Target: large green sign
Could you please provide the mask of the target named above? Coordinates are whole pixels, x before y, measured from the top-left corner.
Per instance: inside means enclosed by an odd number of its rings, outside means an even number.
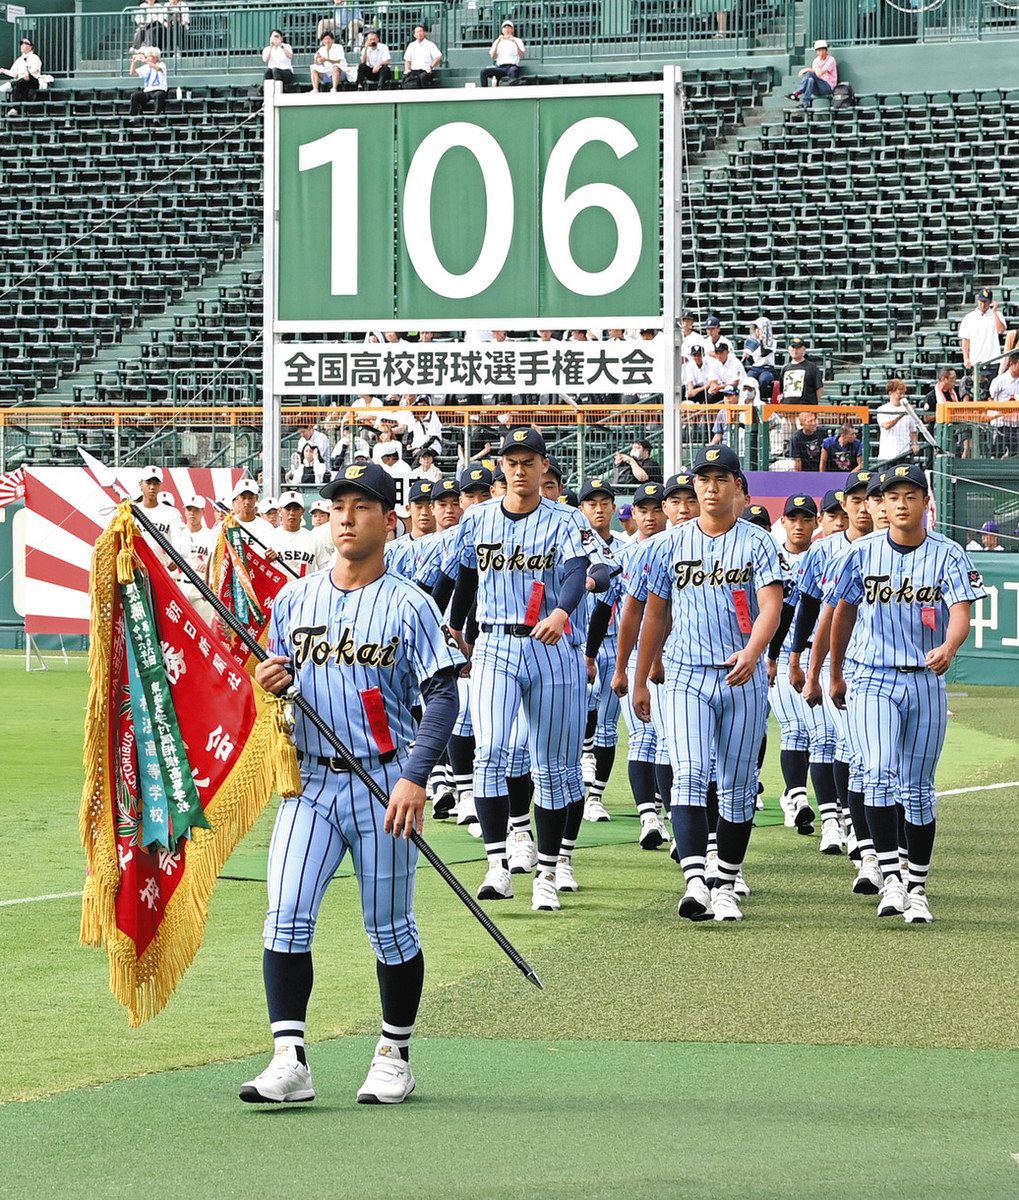
[[[472,99],[370,97],[367,102],[300,103],[305,97],[282,98],[277,111],[277,327],[360,327],[388,320],[414,327],[417,321],[547,321],[597,317],[661,319],[660,265],[662,250],[662,90],[651,85],[635,85],[621,94],[570,94],[500,99],[496,93]]]
[[[1019,674],[1019,553],[973,551],[971,555],[974,566],[981,574],[988,597],[973,607],[970,634],[954,660],[949,677],[951,683],[962,683],[1015,686]]]

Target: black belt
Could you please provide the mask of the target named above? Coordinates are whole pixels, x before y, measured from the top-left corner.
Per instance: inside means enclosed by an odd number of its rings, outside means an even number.
[[[480,631],[486,633],[495,632],[504,633],[511,636],[518,637],[530,637],[534,627],[522,624],[513,624],[497,625],[485,623],[479,625]]]
[[[925,672],[929,669],[925,666],[899,666],[894,669],[901,673],[920,673]]]
[[[338,756],[333,757],[309,755],[301,751],[297,751],[298,762],[312,761],[337,773],[353,773],[355,769],[353,765],[348,765],[346,761]],[[396,756],[396,749],[374,757],[362,760],[356,760],[360,766],[369,767],[376,764],[385,765],[392,761]]]

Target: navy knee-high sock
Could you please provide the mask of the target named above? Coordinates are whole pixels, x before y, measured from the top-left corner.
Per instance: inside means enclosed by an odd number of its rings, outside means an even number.
[[[821,820],[838,819],[840,812],[839,800],[836,790],[832,763],[812,762],[809,767],[811,780],[817,801]]]
[[[655,813],[657,809],[656,796],[656,769],[654,764],[641,760],[629,760],[627,766],[628,777],[638,816]]]
[[[805,750],[791,750],[781,749],[780,754],[780,765],[787,792],[797,789],[806,789],[808,774],[809,752]]]
[[[898,845],[898,825],[897,814],[894,806],[880,806],[866,805],[866,819],[871,833],[878,862],[885,879],[894,878],[901,880],[901,872]]]
[[[936,830],[936,823],[933,819],[928,825],[916,825],[907,821],[903,823],[908,853],[908,873],[907,886],[910,891],[926,887],[931,862]]]
[[[313,965],[311,952],[295,953],[283,953],[266,949],[263,954],[263,975],[269,1018],[274,1040],[278,1045],[293,1045],[300,1061],[306,1064],[305,1045],[305,1032],[307,1008],[313,985]]]
[[[554,874],[560,853],[570,805],[559,809],[553,809],[536,806],[534,811],[537,836],[538,864],[538,872]]]
[[[724,886],[733,886],[746,854],[753,826],[753,821],[739,822],[731,822],[720,815],[717,826],[718,852],[717,874],[720,884]]]
[[[381,1040],[397,1049],[405,1061],[409,1059],[409,1041],[415,1025],[423,988],[424,970],[423,954],[420,950],[413,958],[404,963],[392,964],[377,961],[377,973],[382,1009],[382,1023]]]
[[[506,844],[510,809],[508,795],[492,797],[475,797],[476,809],[487,856],[490,864],[507,867],[507,849]]]
[[[655,764],[655,775],[657,790],[662,806],[666,813],[670,811],[672,800],[673,772],[670,764]]]
[[[837,795],[842,808],[847,807],[849,792],[849,764],[836,759],[833,765],[833,774]],[[856,831],[858,838],[860,831]]]
[[[571,859],[583,823],[584,801],[580,800],[571,803],[566,810],[566,819],[560,846],[560,856]]]
[[[706,812],[708,824],[708,839],[707,846],[708,852],[717,851],[717,829],[719,818],[719,802],[717,780],[710,780],[706,792]]]
[[[671,818],[680,866],[687,882],[697,878],[705,880],[705,866],[708,841],[708,820],[705,808],[686,806],[672,806],[671,811]]]

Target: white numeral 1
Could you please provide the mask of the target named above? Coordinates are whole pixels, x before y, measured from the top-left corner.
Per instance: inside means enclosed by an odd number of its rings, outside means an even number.
[[[331,164],[330,240],[330,289],[333,296],[358,295],[358,129],[339,129],[299,148],[299,170],[303,172]]]

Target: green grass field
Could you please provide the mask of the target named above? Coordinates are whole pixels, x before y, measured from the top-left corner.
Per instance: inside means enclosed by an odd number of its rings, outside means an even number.
[[[575,865],[582,889],[558,915],[531,915],[528,889],[492,911],[546,983],[541,994],[524,982],[431,870],[419,873],[418,906],[428,977],[414,1056],[419,1091],[400,1109],[364,1108],[353,1103],[378,1027],[376,980],[350,876],[338,878],[325,901],[316,942],[316,986],[308,1022],[318,1099],[313,1106],[263,1111],[236,1101],[237,1084],[260,1068],[268,1044],[260,972],[264,884],[257,879],[272,813],[268,811],[234,857],[214,895],[205,944],[176,996],[159,1018],[134,1031],[107,989],[105,954],[78,946],[78,897],[8,903],[80,890],[83,860],[77,841],[81,716],[87,682],[82,660],[26,677],[20,657],[0,657],[5,730],[0,760],[5,787],[0,833],[0,995],[11,1048],[0,1089],[0,1142],[11,1196],[130,1197],[172,1185],[188,1196],[394,1196],[514,1197],[689,1196],[725,1191],[740,1197],[1004,1197],[1019,1194],[1019,1040],[1015,890],[1019,786],[943,798],[930,892],[937,921],[931,929],[877,921],[872,901],[849,894],[849,866],[777,824],[777,737],[765,768],[769,808],[754,835],[746,868],[754,892],[740,927],[681,923],[675,915],[681,877],[664,852],[639,852],[621,761],[609,792],[612,825],[586,828]],[[938,786],[942,791],[1019,780],[1019,690],[969,688],[957,695]],[[478,882],[480,849],[464,832],[433,826],[433,841],[469,887]]]

